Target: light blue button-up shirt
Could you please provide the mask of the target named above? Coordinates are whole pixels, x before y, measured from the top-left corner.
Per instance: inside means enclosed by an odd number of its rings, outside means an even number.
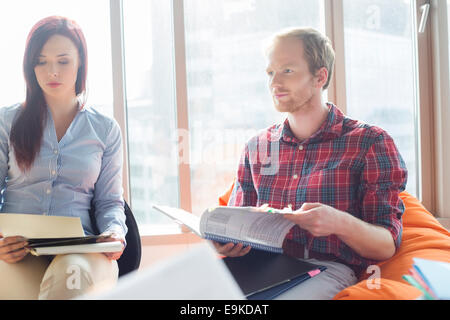
[[[80,217],[83,228],[86,235],[94,234],[89,212],[92,200],[95,207],[96,222],[100,232],[111,231],[125,235],[127,231],[125,221],[122,182],[122,142],[120,129],[116,121],[101,114],[92,108],[86,107],[78,112],[62,139],[58,142],[50,110],[44,129],[41,149],[29,171],[23,172],[19,169],[9,138],[13,121],[21,109],[21,104],[0,108],[0,174],[1,206],[0,213],[20,213]]]

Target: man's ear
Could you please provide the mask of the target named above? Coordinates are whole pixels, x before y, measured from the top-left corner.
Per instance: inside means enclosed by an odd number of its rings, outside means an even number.
[[[315,77],[315,83],[318,88],[323,88],[323,87],[326,83],[328,79],[328,70],[324,67],[323,67],[318,70],[317,71]]]

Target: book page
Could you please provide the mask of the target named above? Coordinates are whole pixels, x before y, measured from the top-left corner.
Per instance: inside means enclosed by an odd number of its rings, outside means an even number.
[[[281,248],[286,235],[295,224],[284,218],[282,214],[260,212],[251,207],[217,207],[213,209],[205,211],[201,218],[200,228],[202,235],[208,233],[238,240],[251,242],[274,247]]]
[[[170,207],[168,206],[154,205],[152,207],[170,217],[176,221],[185,225],[192,231],[201,237],[199,226],[200,222],[200,218],[193,214],[182,209]]]

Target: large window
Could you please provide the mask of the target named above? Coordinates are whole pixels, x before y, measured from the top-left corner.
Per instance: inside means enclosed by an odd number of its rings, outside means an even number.
[[[426,1],[422,0],[131,0],[85,0],[73,1],[43,0],[39,1],[17,0],[9,3],[7,10],[0,10],[0,28],[3,32],[0,44],[0,87],[4,89],[0,97],[0,107],[24,100],[24,83],[22,73],[22,60],[26,36],[34,23],[45,16],[62,15],[76,20],[85,32],[89,50],[88,102],[108,115],[127,114],[123,119],[117,119],[124,133],[128,160],[125,190],[130,190],[129,199],[143,235],[179,232],[172,221],[152,209],[152,204],[179,206],[198,214],[217,202],[218,198],[233,182],[244,143],[254,133],[284,119],[273,107],[267,86],[264,51],[265,41],[274,33],[288,27],[311,26],[327,34],[335,46],[337,59],[330,99],[350,117],[383,127],[394,139],[407,165],[409,174],[407,190],[420,198],[420,187],[432,190],[435,177],[428,179],[428,185],[420,186],[423,176],[421,169],[423,156],[420,146],[425,135],[419,114],[436,115],[434,96],[429,105],[418,102],[425,82],[418,71],[418,44],[416,11]],[[427,164],[429,176],[434,175],[432,159],[441,157],[433,144]],[[185,143],[188,148],[188,159],[180,155],[180,144]],[[111,32],[111,20],[123,29],[123,38],[121,32]],[[111,58],[111,38],[114,49],[119,42],[122,50],[114,50],[114,62]],[[117,92],[123,93],[124,102],[112,101]],[[433,141],[436,127],[427,134],[426,141]],[[425,125],[431,127],[437,122],[434,118]],[[449,138],[442,128],[442,142]],[[435,198],[445,199],[444,191]],[[125,72],[116,77],[118,69]],[[447,35],[443,41],[448,48]],[[427,84],[433,89],[436,83]],[[435,202],[434,195],[427,197]],[[450,4],[450,0],[438,3]]]
[[[345,70],[347,90],[347,114],[351,117],[383,128],[392,136],[408,167],[408,178],[407,189],[413,196],[417,194],[417,178],[416,145],[418,128],[415,119],[417,90],[415,86],[416,75],[414,62],[416,49],[413,38],[415,34],[411,21],[412,17],[410,1],[398,0],[363,0],[357,1],[345,0],[343,9],[344,15],[345,61]]]
[[[131,201],[134,213],[141,227],[141,233],[147,234],[152,233],[171,232],[166,229],[174,224],[166,217],[152,209],[152,203],[179,206],[178,158],[176,153],[177,133],[174,74],[174,58],[171,1],[163,1],[133,0],[123,2],[126,84],[128,120],[129,162]],[[159,231],[162,226],[165,230]]]
[[[235,0],[231,1],[215,0],[185,0],[186,51],[189,122],[191,141],[191,183],[193,213],[202,213],[208,206],[217,205],[218,198],[232,182],[236,173],[238,161],[246,141],[258,131],[282,120],[285,115],[281,114],[274,109],[267,85],[266,66],[267,62],[264,55],[264,44],[269,37],[282,29],[297,26],[310,26],[325,31],[324,14],[321,0],[284,0],[280,6],[280,0]]]
[[[123,9],[125,38],[124,58],[126,74],[131,194],[133,209],[145,232],[159,233],[172,224],[169,220],[151,209],[153,202],[182,207],[180,200],[184,195],[190,195],[188,210],[200,215],[207,207],[217,204],[218,196],[224,192],[233,181],[244,143],[255,132],[282,120],[286,116],[274,110],[267,86],[264,51],[265,41],[274,33],[289,27],[310,26],[325,32],[332,23],[324,19],[334,14],[324,0],[284,0],[282,6],[278,0],[203,0],[165,1],[125,0]],[[343,0],[342,7],[344,53],[337,51],[336,55],[345,55],[343,60],[345,76],[339,75],[337,79],[345,79],[346,98],[342,107],[349,116],[384,128],[393,136],[409,170],[407,190],[417,195],[417,136],[416,107],[414,31],[412,27],[412,6],[410,1],[398,0],[351,1]],[[181,142],[180,113],[188,118],[189,175],[187,185],[180,182],[180,161],[187,161],[180,158],[177,142]],[[174,17],[181,13],[184,20],[182,27],[182,46],[176,46],[177,41]],[[183,83],[186,90],[185,107],[178,103],[176,84]],[[186,74],[177,74],[175,65],[182,65]]]
[[[282,7],[278,0],[253,1],[191,0],[184,1],[184,13],[185,59],[182,63],[186,67],[187,112],[176,105],[175,78],[174,31],[172,25],[173,8],[170,1],[124,1],[124,30],[130,169],[131,200],[134,212],[144,233],[159,233],[173,226],[169,220],[151,208],[153,203],[180,206],[180,191],[179,169],[180,161],[187,161],[190,168],[190,188],[192,211],[196,214],[202,213],[207,207],[217,204],[219,195],[225,191],[233,181],[241,151],[246,140],[257,131],[282,119],[283,115],[275,111],[268,91],[265,71],[266,63],[263,52],[265,40],[280,29],[296,26],[312,26],[323,31],[325,25],[321,0],[285,0]],[[189,120],[190,159],[180,159],[176,143],[184,135],[177,122],[177,113],[186,112]]]
[[[1,4],[0,15],[0,28],[1,32],[0,51],[1,56],[0,63],[1,74],[0,79],[0,88],[2,88],[0,96],[0,106],[5,106],[25,101],[25,85],[22,66],[26,40],[28,34],[34,24],[44,17],[55,15],[65,16],[76,21],[81,27],[86,37],[89,61],[88,68],[88,104],[95,107],[102,112],[111,116],[113,112],[112,85],[111,69],[112,71],[110,39],[109,0],[98,0],[94,1],[86,0],[70,1],[48,0],[33,1],[25,0],[17,0]]]

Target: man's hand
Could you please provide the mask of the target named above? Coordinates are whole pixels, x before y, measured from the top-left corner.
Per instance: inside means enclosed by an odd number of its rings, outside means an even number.
[[[0,234],[0,260],[10,264],[18,262],[24,258],[29,252],[25,247],[27,246],[27,242],[26,238],[20,236],[16,236],[3,238],[3,234]]]
[[[217,252],[228,257],[238,257],[243,256],[249,252],[251,248],[251,246],[243,247],[245,246],[241,243],[236,244],[229,242],[231,243],[224,244],[214,241],[212,241],[213,244]]]
[[[348,213],[320,203],[304,203],[300,209],[291,214],[284,214],[285,218],[297,224],[303,229],[308,231],[315,237],[328,236],[334,234],[361,256],[369,259],[380,260],[386,260],[390,258],[395,254],[396,248],[391,233],[384,227],[368,223]]]
[[[117,234],[113,232],[106,231],[100,235],[106,237],[97,239],[97,242],[104,242],[121,241],[122,243],[122,250],[118,252],[104,252],[103,254],[111,260],[118,260],[121,256],[125,247],[125,239]]]
[[[300,209],[290,214],[284,214],[284,217],[298,225],[303,229],[308,231],[315,237],[328,236],[332,234],[336,234],[338,230],[337,230],[343,217],[346,213],[321,203],[304,203]]]

